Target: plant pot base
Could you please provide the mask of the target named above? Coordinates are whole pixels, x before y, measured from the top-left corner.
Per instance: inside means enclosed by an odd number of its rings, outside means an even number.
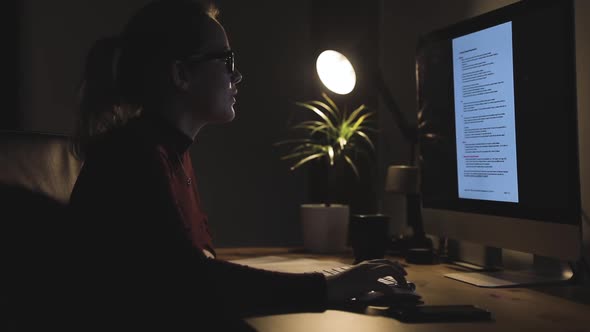
[[[301,207],[301,217],[304,247],[307,251],[315,253],[338,253],[346,250],[349,220],[349,208],[347,205],[333,204],[329,206],[322,204],[303,204]]]

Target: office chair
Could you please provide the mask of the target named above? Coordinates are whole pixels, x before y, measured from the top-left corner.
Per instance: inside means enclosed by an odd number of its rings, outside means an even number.
[[[0,183],[3,187],[8,185],[30,190],[30,191],[43,194],[59,203],[66,204],[81,167],[81,162],[75,158],[71,152],[69,137],[62,135],[31,132],[9,131],[0,131]]]
[[[6,289],[12,298],[10,307],[17,310],[16,315],[19,327],[48,316],[55,317],[60,297],[64,296],[75,270],[76,240],[81,235],[76,233],[76,222],[68,217],[67,204],[82,164],[71,152],[70,141],[67,136],[52,134],[12,131],[0,131],[0,223],[8,256],[3,269],[9,277]]]

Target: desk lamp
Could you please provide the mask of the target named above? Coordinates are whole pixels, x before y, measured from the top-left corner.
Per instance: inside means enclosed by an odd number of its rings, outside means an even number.
[[[418,141],[418,130],[416,126],[411,126],[400,110],[395,100],[389,91],[378,66],[374,66],[370,72],[372,72],[371,79],[379,93],[382,97],[388,109],[392,114],[398,127],[406,139],[411,145],[411,153],[408,166],[392,166],[388,168],[385,191],[406,194],[407,214],[407,223],[412,229],[412,236],[401,239],[392,240],[392,249],[401,251],[408,259],[411,254],[415,261],[428,262],[432,257],[432,241],[425,236],[421,216],[421,207],[419,189],[419,170],[416,164],[416,152]],[[353,66],[346,56],[334,50],[327,50],[320,53],[316,62],[316,68],[319,78],[326,88],[337,94],[345,95],[353,91],[356,83],[356,74]]]

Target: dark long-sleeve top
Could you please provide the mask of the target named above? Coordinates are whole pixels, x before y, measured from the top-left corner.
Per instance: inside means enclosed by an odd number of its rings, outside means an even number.
[[[326,292],[326,280],[319,273],[295,274],[265,271],[206,257],[203,250],[214,252],[206,214],[202,211],[189,151],[192,140],[164,121],[152,116],[143,116],[97,139],[88,149],[83,167],[71,195],[70,206],[83,235],[79,240],[85,268],[83,274],[90,283],[84,292],[86,299],[107,299],[111,306],[91,310],[118,310],[128,306],[146,306],[172,311],[174,315],[195,315],[193,311],[208,308],[240,316],[264,313],[281,308],[290,311],[324,311]]]

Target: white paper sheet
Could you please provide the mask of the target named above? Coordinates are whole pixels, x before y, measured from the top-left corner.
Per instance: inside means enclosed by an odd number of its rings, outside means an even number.
[[[263,256],[259,257],[234,260],[231,262],[256,268],[274,271],[295,273],[316,272],[321,272],[322,270],[333,269],[331,268],[346,266],[347,264],[335,261],[320,260],[304,258],[292,258],[280,256]]]

